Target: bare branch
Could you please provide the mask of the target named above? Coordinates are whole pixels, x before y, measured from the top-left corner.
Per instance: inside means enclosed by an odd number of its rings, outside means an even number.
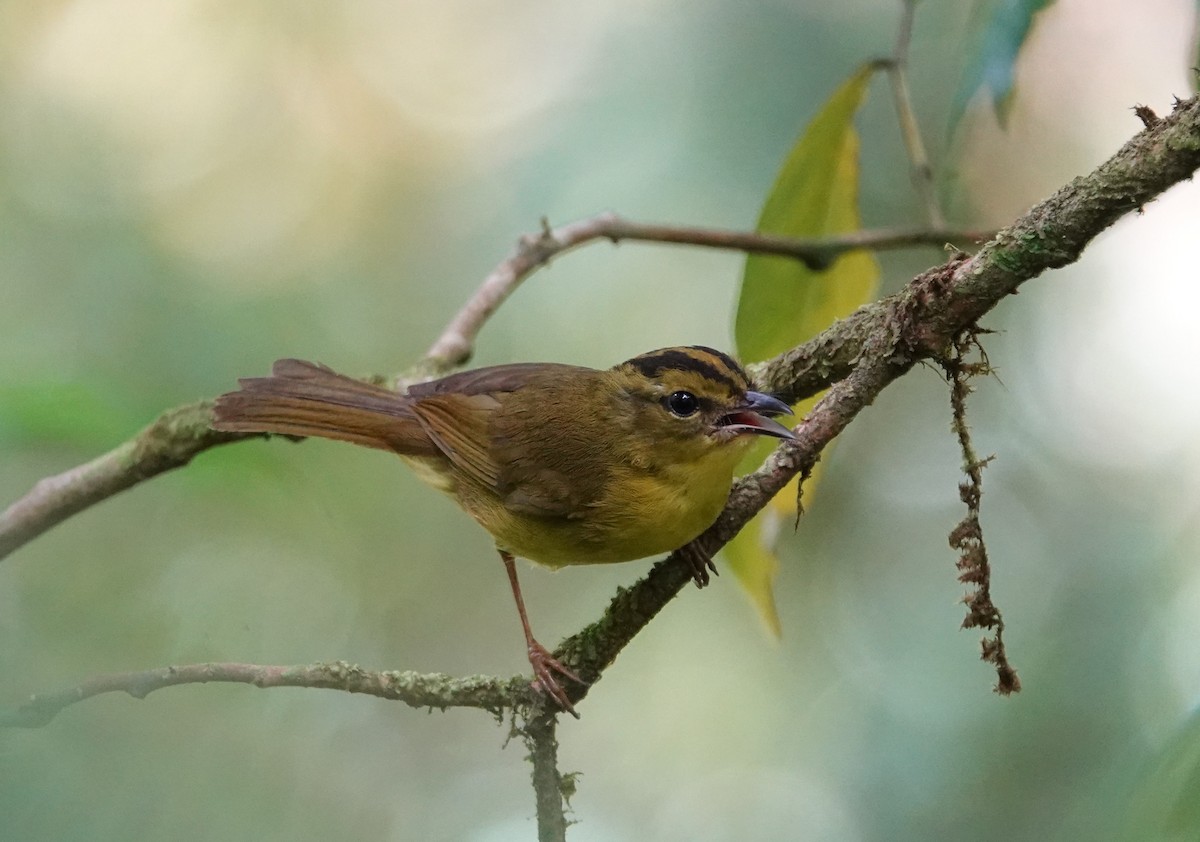
[[[103,693],[123,692],[140,700],[155,690],[178,685],[217,682],[250,684],[259,687],[299,687],[338,690],[400,701],[414,708],[444,709],[455,707],[479,708],[497,715],[523,698],[528,705],[534,698],[527,678],[516,678],[505,681],[491,677],[454,678],[440,674],[422,674],[409,671],[371,671],[343,662],[288,666],[263,665],[240,663],[204,663],[98,676],[66,690],[32,696],[26,704],[14,710],[0,713],[0,727],[38,727],[50,722],[63,708]]]
[[[169,410],[131,439],[98,458],[60,474],[42,479],[26,494],[0,513],[0,559],[67,518],[138,483],[168,470],[186,465],[198,453],[211,447],[251,437],[250,434],[218,432],[210,428],[212,402],[204,401]]]
[[[685,245],[782,256],[800,260],[813,269],[827,268],[838,257],[849,252],[864,249],[881,250],[926,245],[941,247],[950,242],[960,247],[989,239],[990,232],[946,229],[940,225],[932,229],[906,229],[862,231],[816,239],[801,239],[768,234],[697,227],[648,224],[626,220],[614,214],[600,215],[554,228],[545,225],[540,233],[521,236],[515,251],[492,271],[427,352],[425,357],[440,372],[465,364],[471,357],[475,337],[486,321],[525,278],[557,256],[591,241],[608,240],[616,244],[623,240]]]

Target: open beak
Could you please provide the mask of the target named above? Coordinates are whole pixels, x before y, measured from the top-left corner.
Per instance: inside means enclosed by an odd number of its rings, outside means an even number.
[[[723,417],[720,422],[723,429],[738,433],[750,433],[771,436],[789,440],[795,439],[795,435],[786,427],[769,417],[775,415],[794,414],[786,403],[770,395],[753,391],[748,391],[741,406]]]

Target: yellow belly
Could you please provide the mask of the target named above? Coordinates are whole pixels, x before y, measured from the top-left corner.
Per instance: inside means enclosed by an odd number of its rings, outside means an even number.
[[[615,477],[610,487],[620,488],[620,494],[609,493],[590,507],[583,517],[572,519],[549,519],[512,512],[502,507],[470,512],[495,538],[499,548],[554,569],[568,565],[618,563],[672,551],[691,541],[715,521],[728,500],[734,466],[742,448],[730,448],[731,453],[686,470],[672,467],[652,475],[630,469]]]
[[[687,544],[714,522],[728,500],[734,468],[745,448],[732,444],[686,466],[668,465],[652,471],[629,465],[614,471],[602,496],[577,517],[545,517],[511,510],[491,491],[468,487],[459,488],[453,475],[441,460],[404,457],[422,480],[450,496],[493,536],[498,548],[540,564],[554,568],[570,565],[617,563],[668,552]]]

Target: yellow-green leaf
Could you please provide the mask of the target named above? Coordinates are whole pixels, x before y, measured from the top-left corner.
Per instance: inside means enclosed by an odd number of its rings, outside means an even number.
[[[851,121],[862,100],[873,69],[867,65],[839,87],[804,132],[789,155],[765,203],[757,228],[760,232],[800,237],[818,237],[855,230],[859,224],[857,205],[858,167],[858,138]],[[873,257],[867,252],[854,252],[843,257],[826,271],[814,271],[795,259],[765,255],[747,256],[735,325],[735,341],[743,360],[761,360],[779,353],[812,336],[836,319],[863,303],[874,290],[878,271]]]
[[[800,237],[820,237],[856,230],[860,224],[858,208],[859,142],[852,123],[874,69],[866,65],[843,83],[809,124],[790,153],[768,197],[758,223],[758,231]],[[742,360],[763,360],[801,343],[872,298],[877,290],[879,271],[874,256],[867,252],[847,253],[824,271],[813,270],[796,260],[751,254],[746,261],[735,324],[735,341]],[[794,517],[795,486],[794,482],[726,547],[728,565],[746,591],[768,630],[778,637],[780,625],[773,595],[773,582],[780,565],[773,546],[782,526]],[[800,416],[812,405],[808,400],[796,408]],[[765,448],[752,454],[755,464],[765,456]],[[804,493],[810,499],[813,481],[811,477]]]

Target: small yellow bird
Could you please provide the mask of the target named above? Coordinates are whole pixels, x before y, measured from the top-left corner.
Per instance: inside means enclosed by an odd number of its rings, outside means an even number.
[[[793,433],[770,417],[792,412],[780,399],[753,390],[745,371],[728,355],[703,346],[653,350],[605,370],[550,363],[513,364],[475,369],[411,387],[403,394],[344,376],[318,364],[291,359],[277,360],[269,377],[239,379],[241,390],[222,395],[215,404],[215,430],[326,437],[395,452],[415,468],[422,479],[450,496],[492,535],[505,565],[523,627],[536,685],[572,714],[576,712],[554,674],[583,682],[535,640],[529,625],[514,565],[514,555],[551,567],[628,561],[684,547],[714,522],[728,500],[734,469],[754,433],[792,440]],[[694,546],[689,554],[698,585],[706,584],[711,560]]]

